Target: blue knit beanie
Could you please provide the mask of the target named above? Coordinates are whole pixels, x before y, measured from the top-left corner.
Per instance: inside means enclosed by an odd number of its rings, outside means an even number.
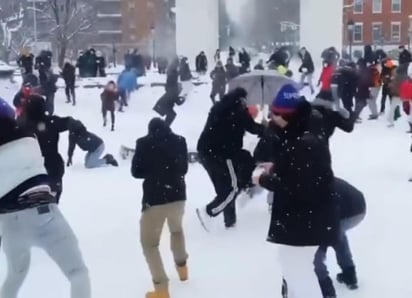
[[[15,118],[15,112],[14,110],[4,99],[0,98],[0,117],[4,118],[8,118],[13,119]]]
[[[272,112],[280,115],[294,113],[301,101],[302,101],[297,88],[290,84],[285,84],[279,91],[275,97],[272,103],[271,110]]]

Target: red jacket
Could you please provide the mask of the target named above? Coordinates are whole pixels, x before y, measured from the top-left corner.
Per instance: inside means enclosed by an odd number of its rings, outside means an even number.
[[[331,89],[331,82],[333,74],[335,70],[336,69],[332,66],[328,66],[323,68],[320,78],[320,81],[322,85],[321,87],[321,91],[330,91]]]
[[[412,81],[408,80],[404,80],[400,85],[400,92],[399,90],[400,97],[402,101],[412,101]]]

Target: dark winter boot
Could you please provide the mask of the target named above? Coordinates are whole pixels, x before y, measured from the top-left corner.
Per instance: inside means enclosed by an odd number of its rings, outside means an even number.
[[[282,298],[288,298],[288,288],[287,283],[285,279],[283,279],[281,292],[282,296]]]
[[[321,289],[323,297],[324,298],[336,298],[336,291],[334,287],[333,282],[330,277],[327,277],[327,278],[323,280],[319,280],[319,282]]]
[[[412,123],[409,122],[409,131],[408,129],[407,133],[412,134]]]
[[[370,115],[368,119],[369,120],[376,120],[380,117],[377,115]]]
[[[104,117],[103,122],[103,127],[106,127],[107,123],[107,121]]]
[[[114,129],[114,125],[112,123],[111,130],[112,131],[116,130]]]
[[[343,272],[338,274],[337,276],[337,280],[338,282],[346,285],[349,289],[353,290],[358,289],[358,282],[355,267],[349,267],[344,269],[343,268]]]
[[[104,156],[104,158],[106,161],[106,163],[115,167],[118,167],[118,163],[113,156],[114,155],[108,154]]]

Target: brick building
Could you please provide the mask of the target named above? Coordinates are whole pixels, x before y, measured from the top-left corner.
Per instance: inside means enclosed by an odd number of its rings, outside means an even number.
[[[353,0],[345,0],[343,25],[344,35],[343,46],[348,46],[350,42],[350,34],[347,29],[347,23],[351,21],[355,24],[352,39],[353,45],[355,49],[367,45],[374,45],[388,49],[392,49],[402,45],[410,46],[411,40],[411,35],[412,23],[410,23],[410,15],[412,19],[412,0],[363,0],[359,1]]]

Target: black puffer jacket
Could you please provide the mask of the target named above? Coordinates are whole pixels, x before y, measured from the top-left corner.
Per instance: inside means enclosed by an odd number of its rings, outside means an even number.
[[[198,142],[197,149],[200,154],[210,158],[225,159],[230,158],[243,148],[243,138],[246,131],[256,135],[262,135],[264,130],[263,126],[255,122],[249,113],[246,107],[241,103],[241,98],[246,96],[246,92],[241,89],[237,89],[223,96],[221,101],[215,104],[212,108],[210,112],[205,126]]]
[[[188,170],[188,151],[185,138],[174,134],[164,121],[158,118],[154,118],[149,124],[149,131],[148,135],[137,140],[135,154],[133,158],[131,172],[134,178],[144,179],[143,186],[143,210],[152,206],[166,204],[178,201],[186,200],[186,189],[184,177]]]
[[[270,175],[263,175],[260,179],[260,185],[267,189],[276,193],[271,219],[268,241],[275,243],[294,246],[308,246],[329,245],[336,241],[338,233],[338,204],[334,188],[334,176],[331,166],[331,159],[328,147],[321,139],[311,133],[307,132],[311,111],[309,103],[305,103],[295,120],[289,122],[288,126],[282,132],[280,136],[282,142],[279,151],[276,155],[274,172]]]

